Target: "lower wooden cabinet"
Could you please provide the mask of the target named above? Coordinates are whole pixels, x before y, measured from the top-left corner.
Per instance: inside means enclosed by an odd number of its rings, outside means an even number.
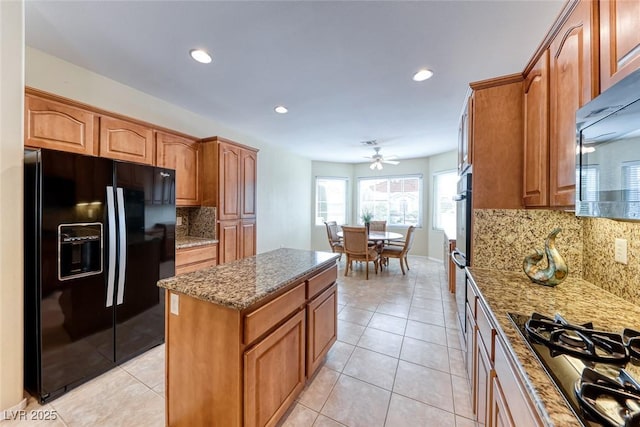
[[[252,256],[256,254],[256,219],[244,220],[237,220],[221,220],[218,225],[219,251],[219,261],[221,264]]]
[[[167,426],[220,426],[231,427],[276,425],[295,401],[309,379],[319,369],[326,354],[336,340],[337,314],[337,266],[333,264],[299,278],[276,295],[242,310],[207,302],[168,290],[166,297],[166,416]]]
[[[206,268],[217,265],[217,243],[207,245],[185,248],[176,250],[176,262],[175,264],[176,274],[182,274]]]
[[[492,407],[491,392],[491,378],[495,375],[490,358],[480,336],[480,330],[476,328],[476,338],[475,342],[476,350],[476,366],[474,382],[476,391],[475,396],[475,404],[478,426],[489,426],[491,418],[490,408]]]
[[[494,375],[491,382],[492,386],[492,396],[491,419],[491,425],[495,427],[516,427],[513,421],[502,389],[498,377]]]
[[[301,310],[283,325],[277,329],[244,354],[244,426],[248,427],[261,426],[274,426],[295,400],[299,392],[303,389],[305,382],[305,311]]]
[[[328,351],[337,339],[337,285],[334,283],[331,287],[308,303],[307,308],[307,372],[312,373],[319,367]]]
[[[497,334],[488,308],[482,301],[480,294],[471,281],[467,281],[466,332],[466,349],[465,354],[467,371],[470,378],[472,407],[479,426],[496,427],[538,427],[543,425],[522,383],[519,379],[516,369],[505,344]]]

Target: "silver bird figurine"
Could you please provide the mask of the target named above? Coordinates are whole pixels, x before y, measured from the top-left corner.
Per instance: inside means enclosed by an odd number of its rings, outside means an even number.
[[[568,275],[568,268],[566,263],[558,251],[555,246],[555,238],[560,232],[562,228],[556,228],[548,235],[545,241],[545,252],[547,259],[547,267],[543,269],[544,263],[544,255],[542,251],[537,248],[533,254],[526,256],[523,263],[523,270],[531,280],[535,283],[547,286],[555,286],[561,283]]]

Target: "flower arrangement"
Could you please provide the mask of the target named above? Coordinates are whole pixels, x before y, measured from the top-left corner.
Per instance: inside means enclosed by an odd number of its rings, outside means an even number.
[[[370,210],[366,209],[363,209],[361,214],[361,218],[363,222],[363,223],[368,224],[373,218],[373,214]]]

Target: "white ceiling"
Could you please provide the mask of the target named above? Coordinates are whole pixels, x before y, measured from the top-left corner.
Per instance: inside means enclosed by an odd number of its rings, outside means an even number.
[[[469,82],[522,71],[561,9],[565,0],[455,1],[87,1],[26,1],[26,44],[273,144],[315,160],[361,162],[374,151],[359,142],[377,139],[384,154],[407,158],[421,157],[456,149],[458,119]],[[194,47],[205,48],[214,56],[211,65],[196,64],[187,53]],[[434,77],[418,84],[411,79],[413,73],[424,66],[435,71]],[[289,107],[289,114],[279,115],[272,110],[278,103]]]

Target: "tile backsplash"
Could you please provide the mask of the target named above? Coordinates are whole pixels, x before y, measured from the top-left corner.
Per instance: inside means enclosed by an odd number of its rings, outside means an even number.
[[[603,218],[583,218],[584,251],[583,256],[585,269],[583,278],[628,301],[640,306],[640,223],[634,222],[617,221]],[[614,243],[616,238],[627,239],[627,245],[628,262],[626,265],[615,262],[614,257]]]
[[[556,247],[568,265],[570,275],[582,277],[583,269],[582,220],[567,212],[550,210],[518,210],[474,209],[472,264],[477,267],[516,271],[523,271],[523,259],[537,249],[544,249],[544,242],[549,233],[556,227],[561,227],[562,231],[556,239]]]
[[[577,218],[573,213],[553,210],[503,210],[481,209],[474,210],[473,265],[479,267],[522,272],[522,263],[524,258],[536,249],[543,249],[546,237],[552,229],[559,227],[563,230],[556,239],[556,247],[569,266],[569,274],[582,278],[610,292],[635,304],[640,306],[640,222],[628,222],[599,218]],[[628,240],[628,265],[614,262],[614,238],[623,238]]]
[[[189,236],[216,239],[216,207],[197,207],[192,208],[178,207],[176,210],[176,216],[182,218],[182,224],[176,226],[176,238]]]

